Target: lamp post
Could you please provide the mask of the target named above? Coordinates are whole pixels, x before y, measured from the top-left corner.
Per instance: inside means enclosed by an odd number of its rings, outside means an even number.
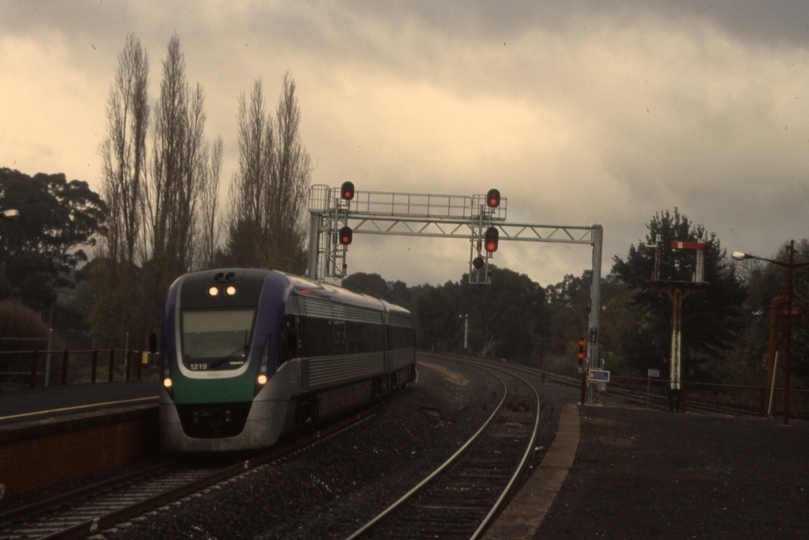
[[[735,260],[739,261],[747,259],[753,259],[765,261],[788,269],[788,291],[786,327],[785,329],[786,337],[785,372],[784,420],[784,425],[788,425],[789,411],[790,375],[791,353],[792,327],[791,321],[792,317],[793,281],[794,269],[802,267],[809,266],[809,262],[798,263],[794,262],[794,240],[791,240],[789,248],[789,263],[768,259],[741,252],[733,252],[732,256]]]

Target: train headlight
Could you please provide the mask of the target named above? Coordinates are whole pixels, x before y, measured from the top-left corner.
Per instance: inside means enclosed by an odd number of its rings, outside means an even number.
[[[269,377],[269,365],[270,349],[272,342],[271,335],[267,335],[259,361],[254,389],[254,397],[264,388],[268,381]]]
[[[210,286],[207,292],[209,296],[214,297],[218,295],[219,293],[219,288],[215,286]]]
[[[166,389],[171,389],[173,384],[171,379],[170,377],[166,377],[163,381],[163,384]]]
[[[232,296],[236,294],[237,290],[236,287],[231,285],[232,286],[228,286],[225,291],[228,296]]]

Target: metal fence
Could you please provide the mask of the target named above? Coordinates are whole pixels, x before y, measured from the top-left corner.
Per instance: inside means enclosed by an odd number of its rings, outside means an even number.
[[[689,404],[719,408],[724,407],[747,410],[752,414],[763,416],[783,416],[784,404],[784,388],[774,388],[772,392],[766,387],[682,381],[678,406],[679,410],[687,410]],[[640,377],[612,376],[610,386],[632,391],[642,395],[648,393],[655,397],[668,399],[670,392],[670,380]],[[809,390],[791,388],[790,393],[790,418],[809,418]]]
[[[49,329],[47,337],[37,338],[0,337],[0,386],[29,386],[29,378],[32,368],[32,355],[36,350],[38,367],[37,386],[47,386],[60,383],[62,376],[62,367],[64,351],[69,350],[68,365],[72,368],[68,376],[69,381],[76,379],[87,379],[80,382],[89,382],[92,373],[92,356],[93,350],[103,351],[107,354],[114,349],[120,357],[122,351],[136,350],[138,346],[127,332],[109,333],[69,330]],[[116,365],[112,367],[117,381],[124,375],[124,367]],[[103,369],[97,366],[98,373]]]
[[[121,381],[158,381],[158,369],[153,360],[152,356],[149,352],[112,348],[114,349],[56,350],[42,349],[7,351],[0,351],[0,385],[6,389],[32,388],[56,385]]]

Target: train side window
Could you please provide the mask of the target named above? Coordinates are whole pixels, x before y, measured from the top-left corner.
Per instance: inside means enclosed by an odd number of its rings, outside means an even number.
[[[278,366],[290,360],[299,356],[299,340],[298,327],[296,317],[289,315],[283,317],[279,343]]]
[[[333,339],[331,326],[329,319],[324,319],[312,317],[301,317],[299,327],[299,332],[301,343],[301,355],[309,357],[326,356],[333,354],[333,350],[332,343]]]
[[[385,350],[385,337],[386,327],[383,325],[364,322],[349,321],[345,323],[348,347],[348,353],[351,354],[377,352]]]
[[[368,352],[367,345],[364,341],[363,330],[363,324],[358,322],[350,321],[345,323],[348,349],[348,354],[354,354]]]
[[[330,323],[332,327],[333,335],[333,354],[345,354],[348,352],[347,345],[346,322],[344,321],[332,320]]]
[[[390,333],[391,349],[395,350],[405,348],[415,347],[415,334],[412,328],[391,326],[390,329]]]
[[[367,323],[363,325],[364,339],[367,344],[367,352],[376,352],[388,349],[386,342],[386,326],[379,324],[369,324]]]

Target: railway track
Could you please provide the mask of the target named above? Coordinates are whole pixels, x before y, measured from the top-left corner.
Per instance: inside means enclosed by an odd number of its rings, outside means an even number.
[[[697,412],[752,416],[758,416],[758,412],[744,408],[702,401],[698,399],[689,398],[687,404],[687,410]],[[527,374],[542,376],[547,381],[577,389],[581,388],[581,378],[567,376],[516,364],[507,364],[508,369]],[[607,397],[618,397],[632,403],[640,405],[647,405],[647,396],[645,391],[622,388],[612,384],[603,395]],[[648,407],[669,410],[669,402],[667,397],[652,392],[649,396]],[[481,367],[500,366],[499,362],[462,357],[460,361]],[[458,360],[458,357],[421,353],[423,356]]]
[[[364,537],[375,538],[479,538],[495,517],[510,494],[534,450],[534,444],[539,429],[540,409],[539,394],[531,384],[520,376],[491,365],[483,369],[499,380],[503,388],[502,398],[492,413],[474,435],[453,455],[402,497],[352,534],[349,539]],[[454,358],[440,357],[453,362],[468,363]]]
[[[175,462],[169,462],[150,467],[41,502],[0,514],[0,540],[20,540],[37,538],[52,540],[80,539],[128,521],[171,503],[213,487],[222,482],[312,447],[358,425],[373,416],[375,407],[335,424],[250,459],[232,462],[225,466],[191,466]]]

